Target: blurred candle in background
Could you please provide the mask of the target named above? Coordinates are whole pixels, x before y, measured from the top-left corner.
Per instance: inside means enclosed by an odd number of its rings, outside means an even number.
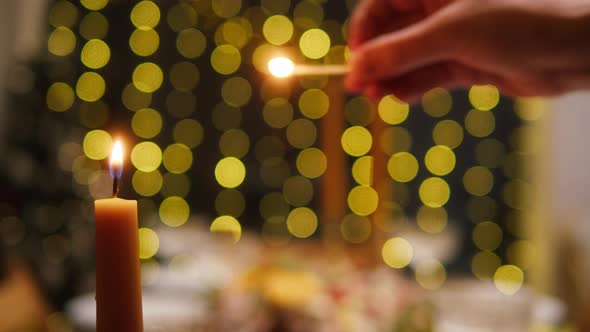
[[[118,181],[122,176],[123,154],[121,143],[116,141],[110,161],[110,172],[114,182],[112,198],[95,200],[96,244],[96,313],[97,332],[130,332],[143,331],[141,286],[138,231],[137,200],[125,200],[117,197],[118,187]]]

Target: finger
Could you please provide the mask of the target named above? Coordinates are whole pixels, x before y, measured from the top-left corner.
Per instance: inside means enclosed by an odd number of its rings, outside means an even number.
[[[387,21],[387,17],[391,16],[392,9],[387,1],[377,0],[365,0],[360,2],[358,6],[355,9],[349,23],[349,45],[351,49],[354,49],[365,41],[377,35],[380,27]]]
[[[377,100],[384,96],[391,93],[395,95],[399,98],[407,102],[416,102],[426,92],[434,88],[439,87],[450,89],[462,87],[467,87],[476,84],[487,84],[500,85],[502,80],[494,75],[457,63],[451,62],[446,62],[427,66],[416,70],[395,79],[379,82],[368,87],[365,91],[370,99]]]
[[[430,64],[435,63],[452,56],[453,44],[454,39],[447,39],[443,37],[442,29],[428,19],[400,31],[390,33],[376,38],[364,44],[353,52],[349,65],[350,71],[346,78],[346,87],[353,91],[363,91],[367,85],[373,82],[384,80],[399,76],[418,68],[424,67]]]

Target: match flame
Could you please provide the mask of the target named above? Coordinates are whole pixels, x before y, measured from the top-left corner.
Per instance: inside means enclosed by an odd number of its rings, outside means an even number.
[[[109,168],[111,176],[118,179],[122,177],[123,159],[123,149],[122,145],[120,141],[116,141],[114,144],[111,155],[109,163]]]
[[[271,74],[276,77],[282,78],[287,77],[293,74],[295,67],[293,61],[285,57],[277,57],[270,60],[268,64],[268,68]]]

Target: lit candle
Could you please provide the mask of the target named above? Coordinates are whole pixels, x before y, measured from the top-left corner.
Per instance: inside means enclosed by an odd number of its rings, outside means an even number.
[[[283,57],[277,57],[269,60],[268,67],[269,71],[273,76],[281,78],[292,76],[308,76],[343,75],[348,72],[348,66],[344,65],[317,65],[295,64],[290,59]]]
[[[143,332],[141,284],[139,258],[139,251],[137,205],[137,200],[125,200],[117,197],[118,189],[118,181],[121,177],[123,165],[123,153],[121,144],[118,140],[114,146],[110,161],[110,172],[113,179],[113,198],[95,200],[95,214],[96,264],[96,314],[97,332]]]

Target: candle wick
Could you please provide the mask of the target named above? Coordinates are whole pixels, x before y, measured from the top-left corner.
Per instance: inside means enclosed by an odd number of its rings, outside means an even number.
[[[119,189],[118,177],[114,177],[113,180],[112,197],[115,198],[117,197]]]

